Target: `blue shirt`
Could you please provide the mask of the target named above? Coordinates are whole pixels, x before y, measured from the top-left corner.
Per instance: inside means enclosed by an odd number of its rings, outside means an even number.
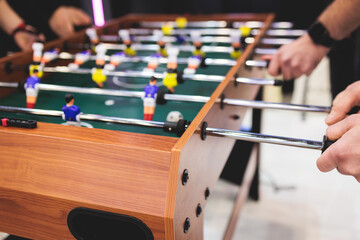
[[[144,87],[145,97],[146,98],[152,97],[150,98],[155,98],[155,95],[158,91],[159,87],[155,85],[150,85],[150,84]]]
[[[77,121],[76,118],[77,115],[80,114],[81,111],[79,107],[75,105],[70,106],[64,105],[66,106],[63,106],[62,110],[64,113],[66,122],[67,121]]]
[[[35,76],[31,76],[26,79],[26,84],[25,88],[35,88],[35,85],[40,83],[40,78]]]

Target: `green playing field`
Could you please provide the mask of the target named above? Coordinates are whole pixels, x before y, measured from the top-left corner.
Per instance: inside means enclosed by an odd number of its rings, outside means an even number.
[[[90,114],[97,114],[107,116],[139,119],[143,119],[143,104],[142,99],[138,98],[104,96],[74,93],[75,105],[78,105],[83,113]],[[173,101],[169,101],[164,105],[157,104],[153,121],[165,121],[168,113],[172,111],[180,111],[186,120],[193,120],[204,104],[200,103]],[[54,73],[47,76],[42,79],[42,83],[91,88],[97,86],[91,79],[91,74],[80,75],[82,74]],[[184,84],[179,84],[175,89],[175,94],[210,96],[218,85],[219,83],[200,81],[185,80]],[[103,89],[117,89],[133,91],[142,91],[143,87],[148,83],[148,79],[144,78],[116,77],[109,77]],[[64,98],[66,92],[56,92],[40,91],[38,97],[35,109],[60,110],[65,103]],[[161,129],[90,121],[85,121],[94,127],[98,128],[141,133],[145,133],[168,136],[175,136],[164,132]],[[0,105],[19,107],[26,107],[25,94],[16,92],[0,99]],[[42,122],[56,123],[60,124],[65,122],[61,118],[8,113],[0,112],[0,116],[5,117],[12,117],[36,120]],[[205,68],[199,68],[196,73],[203,74],[225,76],[231,67],[227,66],[209,66]],[[121,63],[117,69],[118,71],[135,70],[141,71],[146,67],[146,63]],[[230,58],[228,53],[209,53],[206,57],[217,58]],[[156,72],[162,72],[166,71],[166,64],[161,64],[156,70]],[[90,68],[94,66],[94,62],[88,62],[81,68]],[[141,56],[148,56],[154,53],[142,51],[137,54]],[[178,57],[188,57],[192,54],[190,53],[181,53]],[[179,64],[179,71],[184,69],[187,65]]]

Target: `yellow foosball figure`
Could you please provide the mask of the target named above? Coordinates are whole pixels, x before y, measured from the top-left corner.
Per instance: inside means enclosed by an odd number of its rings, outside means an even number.
[[[178,85],[177,78],[177,73],[173,71],[176,71],[174,70],[168,70],[168,71],[165,76],[163,80],[163,85],[168,88],[168,89],[170,93],[174,93],[174,88]]]
[[[43,74],[43,65],[39,64],[31,64],[29,67],[29,74],[30,76],[34,75],[34,71],[38,72],[37,73],[37,76],[40,78],[42,78]]]
[[[168,35],[167,36],[172,34],[174,28],[172,23],[168,22],[167,22],[161,27],[163,28],[161,28],[164,35]]]
[[[177,19],[176,17],[175,23],[176,21],[176,26],[181,29],[181,28],[185,28],[187,25],[187,19],[184,17],[178,17]]]
[[[243,37],[247,37],[250,36],[251,32],[251,28],[245,26],[241,26],[239,29],[241,33],[242,38]]]
[[[125,29],[120,29],[118,33],[121,39],[126,46],[124,52],[126,55],[131,57],[136,55],[136,51],[131,47],[132,43],[130,36],[130,35],[129,31]]]
[[[175,48],[170,48],[168,52],[169,56],[168,55],[167,71],[163,80],[163,85],[168,88],[168,89],[170,93],[174,93],[174,88],[178,85],[177,76],[177,57],[179,53],[179,50]]]
[[[98,68],[94,68],[92,71],[92,79],[98,86],[98,87],[102,88],[104,84],[103,83],[107,80],[107,76],[104,73],[104,69]]]
[[[106,74],[106,70],[104,70],[105,60],[105,55],[107,50],[104,45],[99,44],[96,48],[97,55],[96,56],[96,67],[92,69],[92,79],[98,86],[98,87],[102,88],[104,84],[103,84],[107,79]]]
[[[126,55],[131,57],[136,56],[136,50],[135,50],[131,47],[131,43],[130,45],[127,45],[124,51],[124,52]]]
[[[240,46],[241,48],[241,38],[242,32],[239,30],[233,30],[230,32],[230,36],[232,44],[233,50],[230,54],[231,57],[235,59],[238,59],[241,55]]]
[[[37,73],[37,77],[41,78],[43,75],[43,66],[41,63],[43,52],[44,45],[42,43],[36,42],[32,44],[33,54],[33,65],[32,63],[29,67],[29,74],[31,77],[34,73],[34,71],[35,69]]]
[[[166,57],[168,56],[166,48],[166,43],[164,39],[164,35],[162,31],[158,30],[154,30],[153,34],[157,40],[157,43],[159,47],[158,53],[162,55],[160,56]]]

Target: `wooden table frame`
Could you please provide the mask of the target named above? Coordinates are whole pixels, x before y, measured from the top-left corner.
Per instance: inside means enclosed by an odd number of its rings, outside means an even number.
[[[143,222],[151,231],[155,239],[203,239],[203,213],[197,216],[196,211],[199,203],[204,211],[206,204],[205,189],[212,190],[222,170],[234,144],[235,140],[211,136],[207,136],[205,140],[201,140],[199,129],[205,120],[211,127],[239,130],[246,108],[226,106],[223,110],[216,101],[223,93],[230,98],[255,99],[259,86],[241,84],[235,86],[232,79],[236,73],[240,76],[262,77],[263,71],[250,70],[244,69],[244,62],[252,53],[256,45],[274,18],[273,14],[218,14],[210,15],[188,16],[188,20],[215,20],[238,21],[258,20],[265,23],[261,33],[255,37],[255,42],[247,47],[235,66],[230,69],[224,80],[216,89],[182,136],[177,138],[98,129],[89,129],[45,123],[39,123],[37,129],[20,129],[0,127],[0,231],[33,239],[74,239],[67,226],[67,216],[71,210],[80,207],[131,216]],[[0,81],[11,81],[16,82],[26,78],[26,73],[21,71],[9,72],[9,65],[30,64],[33,51],[24,51],[0,60]],[[97,29],[98,33],[116,33],[119,28],[141,20],[152,21],[174,20],[176,15],[136,15],[132,14],[109,22],[106,26]],[[63,49],[70,43],[84,42],[86,37],[83,30],[71,37],[50,42],[45,45],[46,50],[55,47]],[[252,160],[244,182],[242,201],[246,198],[248,187],[255,164]],[[183,186],[182,179],[185,168],[189,174],[189,180]],[[186,218],[190,220],[190,227],[185,234],[184,227]],[[0,97],[6,95],[9,91],[1,90]],[[241,117],[236,120],[232,117],[235,113]]]

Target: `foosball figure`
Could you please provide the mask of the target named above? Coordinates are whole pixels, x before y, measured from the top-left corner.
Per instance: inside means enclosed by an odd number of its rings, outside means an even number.
[[[203,59],[205,59],[205,52],[203,52],[202,48],[202,44],[201,35],[200,33],[196,31],[192,31],[191,34],[191,41],[192,41],[195,48],[195,50],[193,52],[193,56],[199,56]]]
[[[43,55],[41,62],[42,65],[44,65],[56,59],[59,55],[60,50],[57,48],[55,48],[49,51],[46,51]]]
[[[241,56],[240,48],[241,46],[241,31],[236,29],[231,31],[230,36],[232,44],[233,50],[230,55],[231,55],[232,58],[237,59]]]
[[[172,34],[174,28],[172,23],[171,22],[167,22],[163,24],[161,28],[162,31],[164,35],[168,36]]]
[[[74,96],[71,94],[66,94],[65,96],[66,106],[65,104],[62,108],[63,113],[62,118],[66,121],[67,125],[80,126],[81,126],[80,117],[81,111],[79,107],[75,105],[74,104]]]
[[[142,70],[145,72],[154,72],[157,67],[158,67],[161,56],[162,58],[161,54],[157,53],[156,54],[152,54],[149,59],[149,61],[147,67]]]
[[[167,67],[167,71],[163,80],[163,85],[168,88],[168,89],[170,93],[174,93],[174,88],[178,85],[177,76],[177,56],[179,52],[179,50],[175,48],[171,48],[173,49],[169,49],[168,54],[169,54],[168,58]]]
[[[246,40],[247,37],[251,36],[251,31],[252,29],[244,25],[239,28],[239,29],[241,32],[241,38],[242,36],[241,41],[242,47],[245,48],[247,44],[245,40]]]
[[[164,40],[164,35],[162,31],[158,30],[154,30],[153,34],[156,38],[157,39],[157,43],[159,47],[158,53],[162,55],[160,56],[167,57],[168,55],[166,49],[166,44]]]
[[[144,97],[143,101],[144,109],[144,120],[152,120],[155,111],[156,103],[156,95],[159,89],[157,85],[156,87],[157,82],[157,78],[153,76],[153,77],[150,78],[149,83],[144,89]]]
[[[186,28],[187,24],[187,19],[184,17],[177,17],[175,21],[176,22],[176,26],[181,29]]]
[[[42,59],[44,45],[42,43],[36,42],[35,44],[34,42],[32,46],[33,50],[33,62],[29,67],[29,75],[32,76],[35,69],[36,71],[37,69],[37,75],[40,79],[43,75],[43,66],[45,66],[41,63]]]
[[[34,108],[37,98],[39,89],[38,84],[40,83],[40,79],[38,76],[38,71],[37,69],[33,69],[32,75],[27,78],[24,86],[26,94],[26,102],[27,108]]]
[[[96,48],[97,55],[96,56],[96,64],[95,68],[92,69],[92,80],[97,84],[99,88],[102,88],[104,84],[103,83],[107,80],[106,71],[104,68],[105,62],[105,56],[106,50],[105,46],[104,46],[100,44]]]
[[[123,62],[126,57],[126,54],[123,52],[117,52],[111,56],[110,61],[107,65],[106,63],[104,69],[110,71],[114,71],[117,66],[121,63]]]
[[[68,66],[71,70],[75,70],[79,68],[82,64],[90,59],[91,54],[91,50],[85,50],[85,51],[78,53],[75,55],[75,59],[74,62],[68,64]]]
[[[188,66],[184,69],[184,73],[187,74],[193,74],[197,71],[196,70],[200,65],[202,61],[201,57],[199,56],[192,56],[188,58]]]
[[[91,45],[91,49],[95,52],[96,52],[96,47],[99,43],[100,41],[96,31],[94,28],[90,28],[86,29],[86,34],[88,37],[90,41]]]
[[[121,29],[123,30],[119,30],[119,32],[118,32],[121,39],[126,46],[124,52],[127,56],[131,56],[131,57],[136,55],[136,51],[131,47],[132,43],[129,32],[128,30]]]

